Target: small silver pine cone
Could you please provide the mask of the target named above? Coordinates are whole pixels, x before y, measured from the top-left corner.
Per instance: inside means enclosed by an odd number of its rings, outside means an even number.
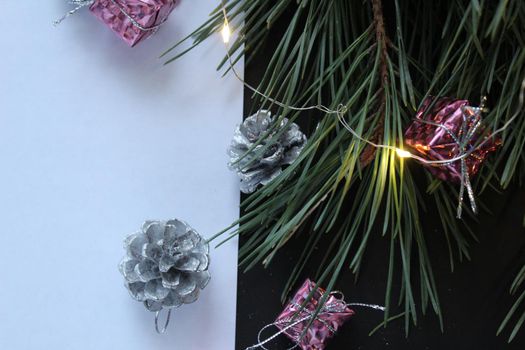
[[[307,138],[300,130],[298,125],[294,123],[288,125],[288,119],[283,118],[279,126],[273,127],[278,117],[272,117],[270,111],[260,109],[257,113],[245,119],[243,123],[236,128],[232,142],[228,150],[230,161],[229,165],[230,169],[236,171],[241,180],[241,192],[246,193],[253,193],[259,185],[265,185],[281,174],[283,165],[292,164],[297,158],[306,144]],[[258,151],[267,145],[269,141],[286,127],[286,129],[277,140],[270,145],[261,156]],[[261,141],[254,149],[248,152],[257,141]],[[275,128],[269,134],[265,135],[271,128]]]
[[[210,274],[208,270],[209,260],[209,249],[208,244],[200,235],[184,222],[175,219],[167,221],[148,221],[144,223],[142,229],[126,238],[124,244],[127,253],[119,265],[119,269],[125,279],[125,285],[134,299],[143,302],[147,309],[155,312],[165,308],[169,309],[194,302],[198,299],[200,291],[207,285],[210,279]]]

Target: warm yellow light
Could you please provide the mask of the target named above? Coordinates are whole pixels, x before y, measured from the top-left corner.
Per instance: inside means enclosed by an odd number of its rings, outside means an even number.
[[[397,155],[402,158],[404,158],[411,157],[411,153],[402,149],[398,148],[396,150]]]
[[[231,31],[228,22],[226,21],[221,31],[222,36],[224,43],[228,43],[230,39],[231,35]]]

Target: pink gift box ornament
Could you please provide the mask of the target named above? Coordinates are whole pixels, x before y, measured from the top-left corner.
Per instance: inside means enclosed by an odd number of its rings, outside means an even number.
[[[54,21],[55,26],[59,24],[67,18],[73,15],[83,8],[88,7],[93,14],[109,27],[130,46],[132,47],[152,34],[166,21],[169,15],[180,0],[69,0],[69,4],[77,6],[68,12],[60,18]]]
[[[321,299],[326,292],[324,289],[318,287],[308,301],[308,297],[315,288],[315,283],[307,279],[299,289],[291,300],[286,306],[274,323],[282,332],[303,350],[324,350],[330,338],[331,339],[341,327],[354,313],[347,305],[344,300],[337,298],[335,293],[331,293],[326,300],[320,311],[310,325],[312,318],[318,308]]]
[[[163,24],[178,2],[177,0],[96,0],[88,7],[92,13],[110,28],[130,46],[132,47],[152,34]]]
[[[481,123],[480,108],[471,107],[469,101],[446,97],[428,97],[417,112],[415,119],[407,129],[405,135],[405,142],[421,156],[431,161],[451,159],[461,154],[461,148],[457,141],[466,136],[464,133],[473,130],[466,141],[465,150],[469,152],[481,135],[482,130]],[[473,176],[478,172],[488,154],[496,149],[502,142],[498,139],[490,139],[464,159],[464,164],[468,176]],[[428,168],[438,179],[454,182],[460,182],[462,178],[461,161],[457,161],[439,166],[429,166]]]

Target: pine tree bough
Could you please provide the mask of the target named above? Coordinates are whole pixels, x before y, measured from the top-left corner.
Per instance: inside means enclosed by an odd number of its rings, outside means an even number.
[[[496,130],[507,122],[517,109],[521,83],[525,76],[525,0],[447,1],[394,0],[384,7],[380,0],[372,0],[364,7],[362,1],[336,0],[301,1],[285,0],[223,0],[230,27],[237,31],[229,44],[232,61],[236,62],[246,54],[246,64],[250,65],[253,59],[269,58],[256,89],[272,98],[295,107],[322,105],[335,109],[341,104],[348,108],[343,120],[364,138],[398,148],[405,130],[425,96],[448,96],[475,101],[487,94],[489,111],[483,119],[487,129]],[[403,313],[406,330],[430,307],[442,321],[442,313],[426,240],[426,235],[440,233],[448,248],[451,269],[458,259],[469,259],[472,237],[464,221],[455,220],[458,189],[421,172],[415,172],[416,164],[409,167],[389,149],[368,148],[350,134],[333,115],[295,111],[274,105],[268,99],[255,95],[251,101],[252,113],[259,109],[267,109],[293,122],[298,121],[309,140],[295,162],[284,168],[281,174],[243,200],[241,218],[214,237],[228,237],[230,233],[247,237],[239,251],[240,262],[247,270],[259,262],[269,263],[281,247],[292,238],[300,239],[304,248],[291,269],[290,277],[283,289],[283,296],[294,287],[304,269],[315,257],[321,260],[315,279],[332,291],[342,270],[347,269],[357,275],[365,258],[370,236],[379,236],[388,246],[382,253],[389,258],[385,288],[385,323],[395,313]],[[491,187],[507,188],[512,181],[525,179],[525,111],[502,133],[503,147],[488,159],[473,181],[475,194]],[[170,63],[211,36],[219,40],[218,34],[225,23],[221,4],[205,23],[184,39],[167,50],[165,56]],[[525,320],[525,273],[521,272],[513,287],[517,302],[503,323],[505,332],[511,326],[510,338],[514,337]],[[424,215],[439,215],[439,227],[423,228]],[[281,23],[282,31],[269,37],[269,24]],[[192,40],[191,47],[178,53],[173,50]],[[265,145],[269,147],[279,140],[281,134],[277,133]],[[228,69],[229,62],[226,56],[218,67]],[[339,281],[339,287],[351,281]],[[264,47],[275,42],[275,47]]]
[[[385,90],[387,89],[389,83],[388,70],[388,54],[387,50],[388,38],[386,34],[382,5],[382,0],[371,0],[373,12],[373,21],[375,29],[375,35],[377,44],[380,48],[380,65],[379,63],[380,83],[379,91],[381,98],[377,112],[379,119],[371,140],[373,142],[377,144],[382,137],[384,124],[386,102]],[[360,157],[361,166],[365,167],[374,159],[376,152],[376,148],[370,145],[366,145]]]

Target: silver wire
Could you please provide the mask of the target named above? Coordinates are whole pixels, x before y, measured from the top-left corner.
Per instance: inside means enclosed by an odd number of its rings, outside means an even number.
[[[69,11],[64,15],[60,18],[54,21],[52,25],[57,26],[63,21],[70,16],[75,14],[78,11],[84,7],[93,4],[95,0],[70,0],[68,3],[72,5],[76,5],[76,8],[73,9]]]

